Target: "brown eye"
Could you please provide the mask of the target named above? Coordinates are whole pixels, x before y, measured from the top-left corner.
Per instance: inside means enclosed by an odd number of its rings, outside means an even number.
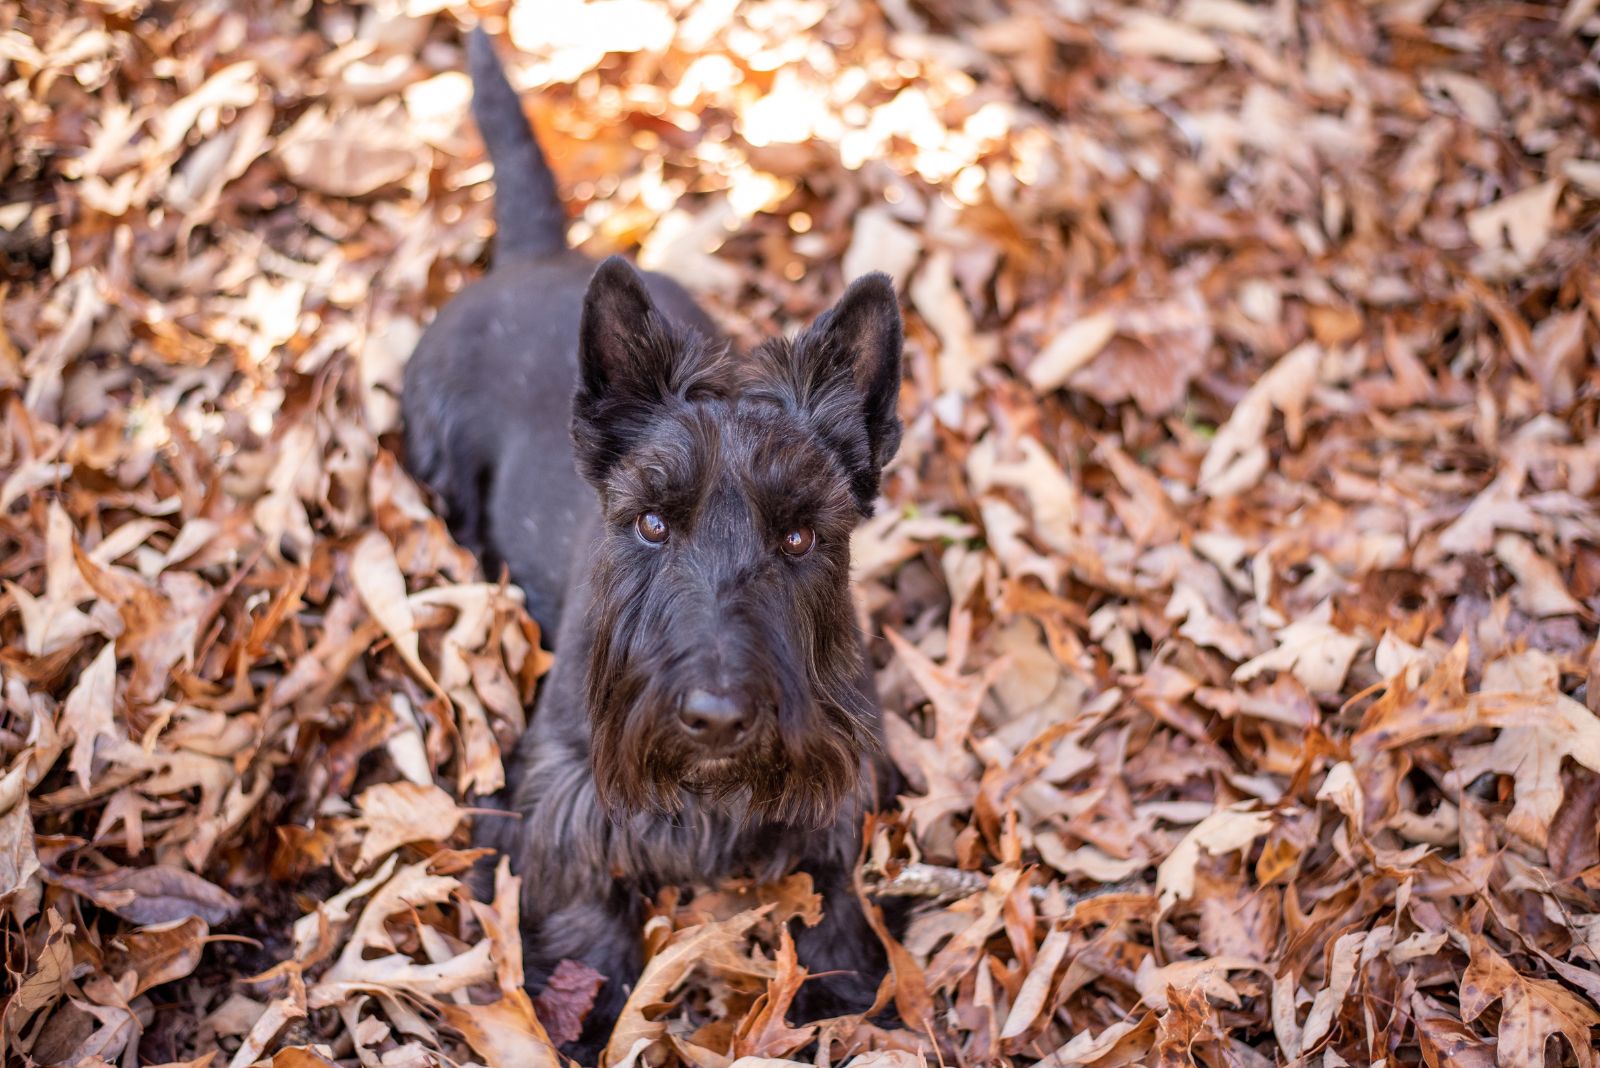
[[[664,543],[668,536],[668,527],[665,521],[657,512],[647,512],[640,515],[636,521],[636,531],[642,540],[651,545],[659,545]]]
[[[782,540],[782,549],[784,553],[793,557],[800,557],[806,555],[812,548],[815,542],[815,536],[813,530],[808,527],[798,527],[787,532]]]

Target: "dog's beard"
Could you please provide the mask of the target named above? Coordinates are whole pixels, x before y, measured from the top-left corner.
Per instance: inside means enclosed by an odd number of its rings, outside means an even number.
[[[594,777],[599,801],[619,816],[637,812],[678,813],[691,801],[732,816],[801,826],[826,827],[862,785],[863,757],[877,747],[876,710],[861,689],[862,649],[845,598],[792,605],[779,616],[795,622],[776,626],[771,605],[735,604],[726,614],[718,642],[745,675],[746,699],[767,705],[757,715],[749,737],[724,755],[706,750],[687,737],[677,717],[678,698],[700,685],[704,651],[696,642],[697,622],[676,626],[672,603],[635,584],[628,569],[608,567],[603,560],[596,573],[587,692]]]
[[[757,727],[755,735],[726,755],[708,754],[686,738],[676,722],[673,701],[631,670],[600,671],[598,663],[591,665],[590,699],[593,767],[598,797],[617,816],[643,811],[669,816],[680,812],[689,801],[730,817],[811,827],[827,827],[860,784],[862,757],[875,740],[863,726],[867,721],[855,687],[845,687],[837,698],[818,697],[813,690],[784,698],[774,716]]]

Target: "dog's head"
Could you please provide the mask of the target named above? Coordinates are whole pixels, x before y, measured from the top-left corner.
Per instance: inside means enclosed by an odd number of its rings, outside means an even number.
[[[573,431],[580,468],[599,493],[604,529],[591,575],[594,642],[588,684],[595,775],[601,798],[618,810],[676,811],[687,796],[787,823],[824,824],[857,786],[863,752],[876,744],[878,712],[860,693],[861,653],[849,588],[849,535],[873,505],[882,468],[898,447],[901,319],[893,286],[881,273],[858,279],[834,307],[796,338],[769,341],[743,360],[667,323],[628,263],[613,257],[598,268],[586,296],[580,339],[580,383],[574,405]]]

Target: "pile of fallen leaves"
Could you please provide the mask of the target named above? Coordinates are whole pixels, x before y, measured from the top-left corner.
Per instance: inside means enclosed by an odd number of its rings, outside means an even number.
[[[493,793],[548,657],[518,595],[456,547],[396,455],[399,374],[424,322],[481,268],[489,240],[489,169],[469,118],[460,29],[481,17],[499,32],[572,208],[574,242],[680,276],[743,340],[805,322],[862,270],[889,270],[907,298],[906,442],[855,550],[894,756],[912,790],[872,828],[859,876],[863,893],[916,895],[875,1015],[797,1026],[785,1013],[803,979],[781,921],[817,915],[809,881],[687,889],[652,903],[645,968],[608,1051],[609,1063],[725,1067],[738,1057],[925,1063],[1594,1065],[1600,998],[1600,367],[1600,73],[1596,2],[1080,0],[528,0],[519,6],[388,0],[359,5],[27,0],[0,10],[0,1049],[17,1064],[549,1065],[593,998],[593,975],[567,968],[536,1002],[522,991],[516,879],[503,868],[480,899],[467,886],[474,798]]]

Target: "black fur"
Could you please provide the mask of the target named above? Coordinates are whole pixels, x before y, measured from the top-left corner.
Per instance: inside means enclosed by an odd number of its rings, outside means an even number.
[[[468,34],[468,59],[474,86],[473,115],[496,169],[496,256],[502,263],[515,257],[548,257],[566,248],[566,216],[557,194],[555,179],[488,38],[480,28]]]
[[[881,750],[881,721],[849,590],[849,533],[871,509],[882,469],[898,445],[901,326],[894,290],[882,274],[859,279],[806,333],[736,356],[684,291],[615,257],[597,267],[563,247],[498,262],[486,278],[460,294],[426,332],[406,371],[404,408],[410,466],[439,492],[458,538],[524,586],[532,613],[554,640],[557,659],[514,760],[509,803],[522,819],[480,820],[480,839],[508,853],[522,879],[527,981],[536,990],[562,958],[581,959],[608,977],[573,1053],[588,1057],[601,1047],[640,967],[640,903],[662,887],[808,870],[825,899],[822,924],[795,932],[801,961],[813,972],[839,973],[806,983],[796,1009],[805,1018],[867,1007],[884,966],[881,951],[850,888],[864,814],[890,795],[892,774]],[[504,200],[548,187],[548,170],[532,183],[505,172],[530,158],[510,127],[525,122],[485,39],[473,40],[477,114],[495,159],[501,226],[520,210],[548,219],[559,203],[507,204]],[[714,695],[719,708],[736,709],[737,729],[711,744],[684,714],[691,694]],[[666,532],[658,545],[639,533],[644,514]]]

